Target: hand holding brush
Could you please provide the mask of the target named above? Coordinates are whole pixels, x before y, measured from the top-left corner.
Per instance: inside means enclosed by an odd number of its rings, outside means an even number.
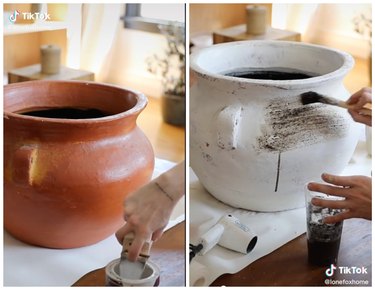
[[[350,97],[348,101],[345,102],[328,96],[325,96],[315,92],[306,92],[301,95],[301,100],[303,105],[314,103],[321,103],[325,104],[332,105],[348,109],[354,119],[353,113],[358,115],[367,116],[372,116],[372,105],[371,92],[371,88],[364,88],[357,92]]]
[[[369,126],[372,126],[372,118],[371,114],[361,114],[362,108],[370,108],[370,112],[371,112],[372,104],[372,89],[367,87],[366,87],[353,94],[347,101],[346,103],[348,104],[350,108],[348,110],[352,117],[356,122],[359,122]]]

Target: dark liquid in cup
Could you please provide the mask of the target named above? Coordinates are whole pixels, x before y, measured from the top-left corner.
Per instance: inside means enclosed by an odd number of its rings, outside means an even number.
[[[332,264],[337,264],[337,260],[340,244],[343,222],[339,222],[334,224],[326,224],[321,222],[324,216],[334,215],[340,212],[336,209],[322,208],[312,205],[310,202],[307,208],[307,231],[308,253],[308,259],[309,263],[320,266],[328,266]]]
[[[308,260],[310,264],[321,266],[328,266],[332,264],[337,264],[337,258],[339,250],[340,244],[340,239],[337,240],[328,242],[313,241],[309,240],[308,241]]]
[[[266,69],[243,69],[224,73],[225,75],[230,76],[241,78],[251,79],[272,80],[292,80],[305,79],[310,78],[316,76],[311,73],[304,72],[297,70],[285,68],[270,68]]]
[[[98,118],[105,117],[111,115],[97,109],[93,109],[73,108],[68,107],[66,108],[59,108],[45,109],[29,111],[23,112],[19,114],[25,115],[39,117],[59,119],[85,119]]]

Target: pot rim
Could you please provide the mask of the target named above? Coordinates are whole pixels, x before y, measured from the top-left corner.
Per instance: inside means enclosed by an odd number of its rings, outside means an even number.
[[[34,81],[21,82],[4,85],[3,91],[5,100],[6,89],[15,89],[18,87],[30,86],[34,86],[35,84],[42,83],[48,86],[50,84],[57,84],[61,85],[66,84],[76,84],[82,86],[105,87],[115,89],[121,91],[125,91],[134,94],[136,98],[136,104],[131,108],[123,112],[113,114],[103,117],[96,118],[76,119],[66,119],[62,118],[58,119],[41,117],[25,115],[8,111],[4,108],[4,118],[8,119],[9,117],[22,119],[27,120],[36,120],[38,121],[43,120],[44,123],[74,124],[85,123],[98,123],[109,122],[130,116],[139,114],[146,106],[148,102],[147,97],[142,93],[133,89],[116,85],[99,82],[91,81],[69,80],[32,80]]]
[[[223,81],[236,82],[240,82],[243,84],[259,85],[289,89],[291,88],[296,89],[300,89],[316,85],[328,80],[343,78],[354,66],[354,58],[348,53],[337,49],[314,44],[290,41],[270,40],[246,40],[244,41],[239,41],[216,44],[199,50],[192,53],[190,57],[190,67],[192,70],[203,78],[209,79],[211,78]],[[247,46],[262,45],[262,44],[270,46],[284,47],[297,46],[322,50],[336,53],[343,59],[343,63],[341,67],[329,73],[304,79],[292,80],[273,80],[251,79],[241,78],[230,76],[208,71],[198,64],[200,58],[204,54],[208,54],[212,51],[225,47],[234,46]]]

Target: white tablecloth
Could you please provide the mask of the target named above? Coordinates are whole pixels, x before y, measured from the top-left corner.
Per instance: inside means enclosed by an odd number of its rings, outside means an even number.
[[[85,274],[93,270],[103,267],[112,260],[120,257],[121,247],[114,235],[96,244],[82,248],[58,250],[38,247],[26,244],[12,237],[11,235],[4,231],[4,249],[3,253],[4,263],[4,286],[70,286]],[[185,213],[184,198],[182,198],[175,208],[167,228],[171,227],[182,221],[185,217]],[[156,158],[154,176],[155,177],[172,167],[174,163]]]
[[[229,250],[217,245],[210,251],[203,256],[197,255],[189,265],[190,271],[190,285],[203,286],[208,286],[217,278],[225,273],[236,273],[258,259],[272,252],[288,242],[302,234],[306,231],[305,208],[286,211],[269,213],[255,212],[244,210],[234,208],[218,201],[204,189],[192,170],[190,172],[190,243],[196,244],[202,234],[208,231],[218,220],[222,216],[226,214],[231,214],[236,217],[243,223],[253,230],[258,236],[258,241],[253,251],[246,255]],[[341,175],[371,175],[371,159],[366,150],[366,145],[364,141],[360,141],[350,162]]]

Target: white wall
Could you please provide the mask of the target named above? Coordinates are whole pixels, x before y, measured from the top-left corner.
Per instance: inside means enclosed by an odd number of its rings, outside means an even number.
[[[124,23],[120,22],[118,27],[116,36],[106,64],[104,65],[103,81],[110,83],[114,83],[140,91],[149,96],[158,97],[162,95],[162,87],[159,78],[147,71],[146,59],[155,53],[162,54],[166,46],[166,41],[163,35],[122,28]]]
[[[302,33],[302,40],[308,42],[324,45],[344,50],[350,53],[354,56],[363,58],[367,58],[370,53],[369,39],[362,36],[355,32],[353,22],[353,18],[361,13],[371,17],[372,13],[370,3],[364,4],[357,4],[273,4],[273,26],[276,27],[298,31]]]

